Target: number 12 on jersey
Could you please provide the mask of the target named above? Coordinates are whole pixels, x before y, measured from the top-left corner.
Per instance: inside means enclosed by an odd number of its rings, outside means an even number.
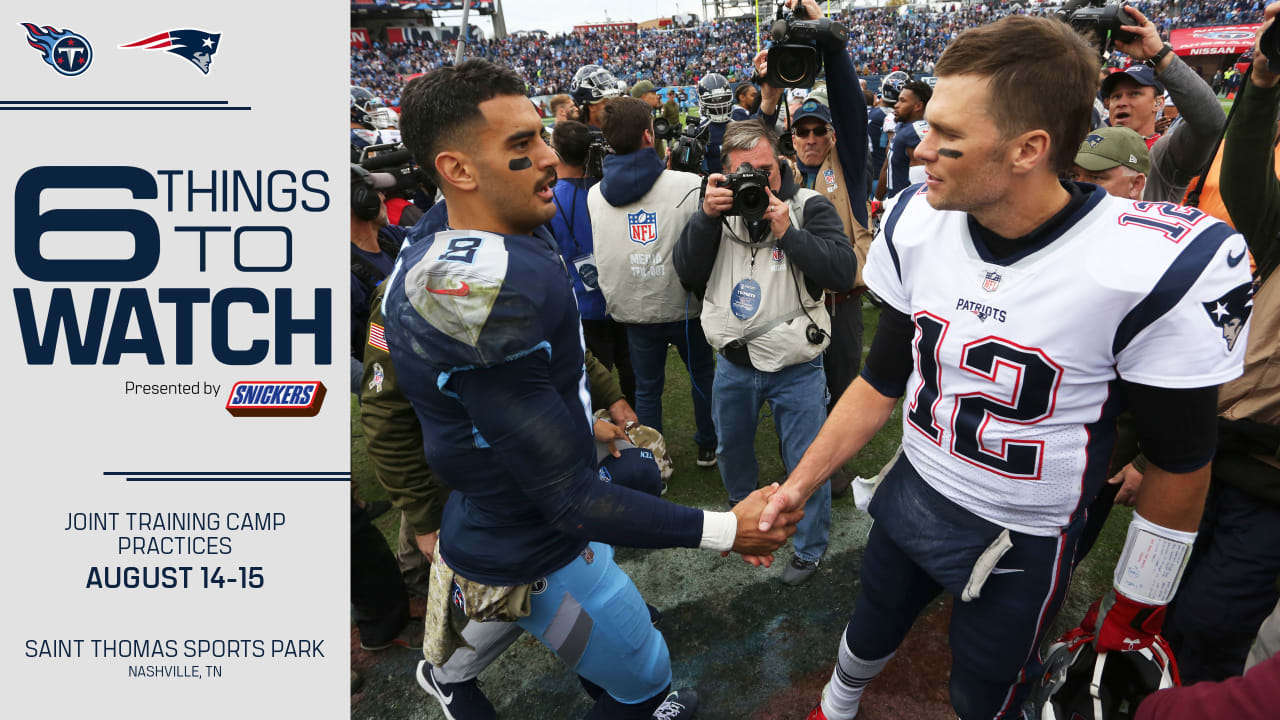
[[[995,384],[1001,371],[1016,373],[1011,397],[1002,398],[980,391],[956,394],[950,418],[938,417],[944,373],[941,351],[950,323],[925,311],[913,316],[917,330],[915,342],[916,366],[922,379],[908,407],[907,422],[937,445],[964,461],[994,473],[1014,479],[1035,480],[1041,477],[1044,452],[1042,440],[1013,440],[1004,432],[995,451],[983,446],[983,435],[991,420],[1016,425],[1034,425],[1052,416],[1063,370],[1040,349],[1025,347],[995,336],[989,336],[966,343],[961,351],[959,369]]]

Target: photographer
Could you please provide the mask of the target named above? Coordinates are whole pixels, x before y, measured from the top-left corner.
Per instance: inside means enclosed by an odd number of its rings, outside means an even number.
[[[1280,183],[1274,170],[1280,90],[1280,62],[1269,65],[1260,40],[1255,44],[1252,72],[1239,97],[1225,138],[1221,179],[1221,197],[1257,263],[1256,279],[1260,282],[1252,299],[1254,330],[1248,339],[1243,376],[1221,387],[1218,398],[1219,432],[1211,486],[1194,554],[1166,624],[1167,636],[1176,654],[1185,681],[1220,680],[1240,673],[1258,628],[1280,598],[1275,582],[1280,573],[1280,426],[1280,387],[1273,369],[1280,358],[1280,284],[1274,273],[1280,261]],[[1275,23],[1280,3],[1268,5],[1261,34]]]
[[[559,159],[553,198],[556,210],[550,225],[570,277],[578,304],[586,346],[608,370],[617,369],[620,383],[627,400],[634,405],[636,400],[636,381],[632,366],[625,328],[608,314],[599,281],[593,229],[588,209],[588,193],[598,179],[583,176],[593,138],[587,125],[572,120],[556,124],[556,131],[552,136],[552,145]]]
[[[1124,7],[1136,23],[1121,28],[1138,36],[1133,42],[1114,41],[1116,49],[1129,55],[1136,63],[1123,72],[1110,75],[1102,83],[1102,94],[1108,101],[1109,118],[1112,125],[1129,127],[1145,138],[1150,150],[1150,168],[1143,200],[1181,203],[1188,184],[1210,161],[1225,124],[1225,119],[1220,103],[1210,87],[1195,71],[1173,53],[1171,47],[1161,39],[1156,26],[1134,7]],[[1166,90],[1177,106],[1181,120],[1162,135],[1156,132],[1157,115],[1163,109]]]
[[[773,412],[788,473],[795,466],[826,418],[825,384],[820,357],[830,338],[830,319],[822,304],[823,288],[845,293],[852,288],[858,263],[835,208],[820,193],[797,186],[791,166],[778,158],[777,136],[760,121],[730,123],[723,140],[725,165],[740,171],[753,169],[767,174],[767,207],[759,220],[750,221],[735,212],[736,201],[742,200],[718,173],[708,177],[703,203],[685,227],[675,248],[674,266],[684,286],[703,296],[702,327],[711,345],[721,354],[714,380],[713,415],[720,440],[719,467],[731,503],[739,502],[755,489],[759,479],[754,444],[760,408],[767,401]],[[804,519],[797,526],[795,552],[781,579],[788,584],[799,584],[814,574],[827,546],[830,517],[830,486],[825,484],[806,503]]]
[[[631,89],[630,93],[631,97],[643,101],[650,109],[651,117],[658,117],[662,104],[654,84],[648,80],[639,80]],[[661,158],[666,158],[666,140],[658,139],[653,143],[656,154]],[[675,122],[679,123],[679,117],[677,111]],[[665,120],[667,115],[662,114]]]
[[[635,407],[641,423],[663,431],[662,399],[668,346],[676,347],[689,372],[696,428],[694,440],[698,448],[697,464],[702,467],[715,467],[717,438],[711,412],[714,360],[698,320],[701,304],[682,286],[673,268],[671,255],[679,234],[698,207],[693,196],[702,182],[698,175],[665,169],[653,150],[654,138],[651,108],[634,97],[616,100],[605,110],[604,137],[615,153],[604,158],[604,179],[590,191],[587,201],[592,235],[599,239],[595,248],[600,287],[610,316],[625,327],[635,379]]]
[[[351,164],[351,203],[350,226],[351,258],[351,392],[359,394],[370,310],[370,300],[375,290],[391,271],[406,234],[406,228],[388,225],[387,210],[381,191],[395,185],[395,179],[387,173],[370,173],[359,165]]]

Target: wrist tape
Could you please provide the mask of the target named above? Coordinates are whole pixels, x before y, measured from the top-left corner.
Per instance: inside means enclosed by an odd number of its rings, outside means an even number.
[[[703,528],[699,548],[702,549],[723,552],[731,550],[736,539],[737,517],[733,512],[720,512],[704,511]]]
[[[1197,534],[1163,527],[1150,522],[1135,512],[1129,526],[1125,545],[1114,574],[1114,588],[1131,600],[1150,605],[1165,605],[1173,598],[1191,554]]]

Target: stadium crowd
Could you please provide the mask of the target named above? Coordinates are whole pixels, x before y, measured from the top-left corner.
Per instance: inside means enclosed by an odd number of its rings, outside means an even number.
[[[749,79],[756,42],[754,17],[711,21],[690,29],[642,30],[635,34],[612,31],[558,34],[553,36],[523,35],[481,40],[468,47],[468,55],[508,64],[527,80],[532,97],[567,92],[576,69],[591,63],[607,66],[628,85],[645,78],[659,87],[694,85],[706,72],[720,72],[733,82]],[[845,10],[835,16],[850,29],[850,49],[859,77],[880,76],[896,70],[929,75],[942,50],[963,30],[995,21],[1010,14],[1054,12],[1060,4],[1034,5],[1028,10],[1025,3],[994,2],[977,4],[911,7],[908,12],[882,8]],[[351,81],[374,92],[390,105],[399,106],[400,77],[425,72],[452,62],[456,45],[426,40],[419,45],[374,45],[351,53]],[[1261,14],[1262,0],[1214,0],[1181,2],[1145,0],[1133,4],[1155,23],[1166,38],[1173,28],[1234,24]],[[1117,56],[1111,64],[1120,68],[1128,62]],[[762,21],[763,38],[767,39],[769,18]]]
[[[950,700],[958,717],[1262,720],[1280,704],[1280,381],[1271,369],[1280,355],[1280,161],[1276,155],[1280,71],[1259,51],[1229,119],[1209,82],[1171,51],[1167,31],[1188,24],[1275,21],[1280,5],[1237,2],[1141,3],[1125,8],[1132,40],[1110,39],[1123,70],[1100,68],[1097,40],[1015,4],[943,7],[941,12],[853,11],[847,43],[819,34],[823,78],[808,94],[788,96],[740,20],[636,37],[604,33],[479,43],[456,68],[439,46],[357,51],[352,58],[352,384],[375,473],[401,513],[400,565],[353,502],[353,612],[363,648],[422,647],[416,680],[452,719],[497,717],[475,678],[523,632],[535,637],[577,674],[594,705],[587,718],[691,718],[700,703],[695,691],[675,688],[660,616],[613,561],[613,547],[709,549],[767,567],[790,540],[780,582],[800,587],[817,572],[829,545],[832,498],[852,492],[875,519],[860,560],[860,575],[829,681],[796,718],[849,720],[924,608],[943,592],[952,596]],[[691,508],[663,500],[672,468],[662,431],[666,360],[673,346],[689,373],[698,467],[719,469],[728,511]],[[1076,566],[1089,553],[1116,503],[1134,508],[1111,588],[1073,631],[1041,653]],[[661,144],[657,86],[696,82],[699,117],[678,141]],[[841,468],[901,409],[900,453],[872,480],[849,477]],[[787,480],[762,486],[754,441],[764,404],[773,414]],[[355,159],[398,139],[403,132],[405,175]],[[526,96],[560,91],[549,133]],[[377,94],[398,95],[400,130],[388,128]],[[863,346],[863,300],[880,314],[873,338]],[[427,618],[408,618],[408,592],[425,594]],[[887,74],[876,94],[858,78]],[[397,90],[397,74],[427,73]]]

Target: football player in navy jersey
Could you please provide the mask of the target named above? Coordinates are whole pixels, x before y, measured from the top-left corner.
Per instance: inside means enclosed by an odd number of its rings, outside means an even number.
[[[729,513],[707,512],[681,506],[600,479],[596,463],[580,321],[569,275],[545,224],[555,212],[553,193],[557,157],[541,138],[542,122],[525,96],[525,82],[508,69],[479,59],[432,71],[405,88],[402,129],[407,146],[443,192],[449,209],[449,228],[417,238],[400,254],[383,302],[388,343],[401,385],[422,425],[426,458],[441,480],[455,490],[444,509],[436,557],[448,573],[491,588],[533,585],[529,615],[516,621],[583,678],[597,700],[588,718],[688,718],[697,704],[691,691],[670,692],[671,670],[667,648],[635,586],[613,560],[612,545],[652,548],[689,547],[741,552],[754,561],[766,560],[793,531],[801,512],[784,514],[779,527],[759,531],[758,518],[773,487],[759,490]]]
[[[1216,386],[1240,375],[1251,307],[1245,243],[1231,228],[1196,209],[1110,197],[1099,187],[1059,181],[1088,131],[1098,66],[1097,51],[1059,20],[1015,15],[962,33],[945,51],[936,65],[938,82],[926,115],[931,129],[915,150],[928,181],[903,189],[889,209],[864,271],[867,285],[886,302],[866,365],[761,519],[764,528],[774,510],[797,508],[832,471],[864,446],[903,398],[903,455],[888,472],[869,508],[875,520],[864,554],[856,606],[837,647],[837,665],[810,720],[848,720],[856,715],[863,690],[885,666],[921,610],[944,591],[956,599],[950,621],[951,701],[960,719],[1021,718],[1028,688],[1040,671],[1039,644],[1065,596],[1088,507],[1105,480],[1119,409],[1130,408],[1150,464],[1120,560],[1096,622],[1097,650],[1130,651],[1153,643],[1196,536],[1215,444]]]

